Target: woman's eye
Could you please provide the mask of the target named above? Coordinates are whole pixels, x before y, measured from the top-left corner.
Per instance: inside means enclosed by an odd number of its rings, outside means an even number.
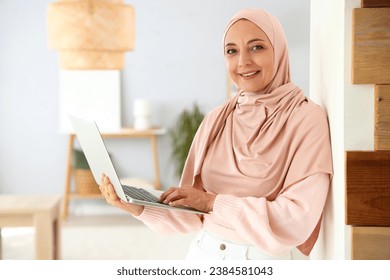
[[[236,53],[236,50],[234,49],[227,49],[226,52],[227,55],[232,55]]]
[[[260,45],[256,45],[250,48],[252,49],[250,50],[257,51],[264,49],[264,47]]]

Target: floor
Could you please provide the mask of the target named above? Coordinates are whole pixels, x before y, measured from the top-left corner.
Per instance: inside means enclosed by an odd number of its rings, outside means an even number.
[[[71,215],[67,220],[63,222],[61,235],[61,259],[68,260],[88,260],[109,259],[114,260],[125,259],[148,260],[152,259],[157,260],[171,259],[172,260],[179,260],[184,258],[190,243],[195,234],[189,234],[187,235],[179,234],[168,236],[155,233],[139,221],[128,215],[117,215],[110,214],[97,216],[87,215]],[[35,258],[34,251],[34,228],[3,228],[1,232],[2,238],[2,259],[19,260],[29,260]]]

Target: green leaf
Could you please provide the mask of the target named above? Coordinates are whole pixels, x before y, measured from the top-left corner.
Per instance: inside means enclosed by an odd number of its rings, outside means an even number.
[[[188,153],[192,143],[194,137],[202,121],[203,121],[204,115],[197,104],[195,102],[191,110],[185,110],[181,112],[174,126],[169,130],[169,134],[172,139],[172,156],[175,163],[175,174],[179,177],[181,176]]]

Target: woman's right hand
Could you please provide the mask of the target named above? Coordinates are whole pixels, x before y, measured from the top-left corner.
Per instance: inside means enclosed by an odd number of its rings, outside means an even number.
[[[130,213],[135,216],[139,216],[143,211],[144,210],[144,206],[128,203],[120,199],[117,195],[114,188],[109,179],[106,175],[102,174],[101,183],[99,187],[100,190],[102,194],[105,198],[108,204],[121,209]]]

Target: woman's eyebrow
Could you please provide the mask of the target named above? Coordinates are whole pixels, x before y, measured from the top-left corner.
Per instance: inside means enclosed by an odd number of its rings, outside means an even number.
[[[248,44],[258,41],[264,41],[262,42],[266,41],[264,39],[256,38],[254,39],[252,39],[247,42],[247,44]]]
[[[237,45],[234,43],[228,43],[224,45],[226,46],[224,47],[235,46]]]
[[[246,43],[249,44],[250,44],[257,41],[261,41],[263,42],[266,40],[258,38],[255,38],[250,40]],[[235,46],[237,45],[234,43],[228,43],[224,45],[226,46],[224,47]]]

